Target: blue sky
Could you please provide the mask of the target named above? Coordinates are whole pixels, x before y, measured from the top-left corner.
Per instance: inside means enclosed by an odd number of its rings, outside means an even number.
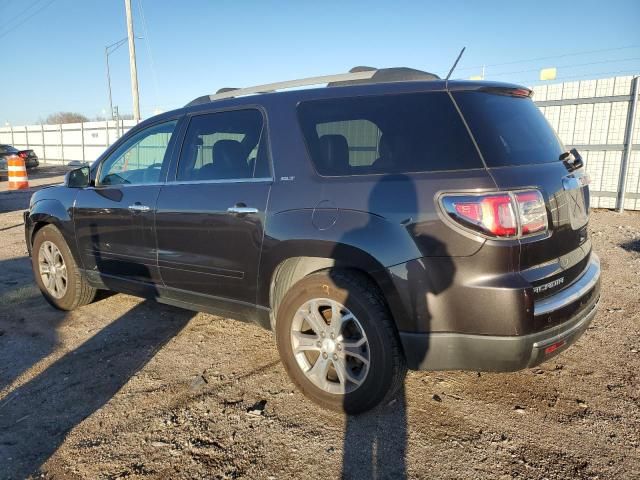
[[[462,45],[468,48],[454,77],[466,78],[480,73],[482,65],[486,65],[486,78],[530,84],[536,83],[539,67],[558,66],[558,80],[602,77],[640,72],[640,0],[576,1],[384,1],[314,1],[132,0],[136,34],[146,38],[136,41],[142,114],[147,118],[157,109],[166,110],[184,105],[193,98],[225,86],[239,87],[299,77],[343,72],[356,65],[387,66],[409,66],[445,75]],[[108,101],[103,47],[126,36],[124,0],[0,0],[0,124],[30,124],[56,111],[76,111],[91,117],[107,114]],[[110,56],[113,96],[122,113],[132,112],[126,44]]]

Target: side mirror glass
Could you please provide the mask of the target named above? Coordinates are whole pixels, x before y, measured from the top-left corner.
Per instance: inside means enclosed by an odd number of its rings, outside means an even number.
[[[90,178],[90,166],[84,166],[79,168],[72,170],[66,173],[64,183],[65,186],[71,188],[84,188],[89,186]]]

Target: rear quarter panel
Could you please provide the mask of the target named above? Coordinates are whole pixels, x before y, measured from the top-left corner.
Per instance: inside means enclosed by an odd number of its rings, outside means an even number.
[[[495,190],[495,184],[485,169],[396,175],[369,175],[345,177],[322,177],[317,174],[308,155],[298,123],[294,103],[282,102],[266,105],[272,132],[292,132],[288,135],[271,135],[271,145],[275,176],[268,207],[258,286],[258,304],[268,307],[270,282],[278,265],[288,258],[299,256],[331,258],[338,264],[358,268],[371,274],[382,288],[389,302],[397,322],[408,325],[414,317],[407,310],[397,285],[407,286],[402,281],[395,283],[389,268],[420,258],[473,257],[483,246],[486,240],[455,231],[443,221],[437,210],[436,199],[440,191]],[[442,262],[425,262],[434,268],[433,277],[442,276],[434,271]],[[453,280],[449,278],[444,282],[448,284]]]

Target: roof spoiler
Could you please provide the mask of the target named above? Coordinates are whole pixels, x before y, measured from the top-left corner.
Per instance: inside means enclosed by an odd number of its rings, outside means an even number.
[[[248,95],[274,92],[281,90],[306,86],[325,84],[329,87],[374,83],[405,81],[423,81],[440,79],[437,75],[422,71],[405,67],[378,69],[371,67],[354,67],[347,73],[303,78],[243,88],[221,88],[215,94],[198,97],[186,105],[186,107],[223,99],[232,98]]]

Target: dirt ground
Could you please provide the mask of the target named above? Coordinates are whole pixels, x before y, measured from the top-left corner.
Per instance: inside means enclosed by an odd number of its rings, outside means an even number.
[[[594,211],[590,227],[595,249],[601,256],[604,273],[601,307],[592,325],[575,346],[538,368],[511,374],[491,374],[468,372],[410,372],[401,396],[371,413],[352,418],[319,409],[295,390],[279,362],[271,334],[257,326],[204,314],[198,314],[120,294],[102,295],[98,301],[71,313],[56,312],[44,301],[34,285],[23,237],[21,213],[28,201],[29,193],[0,193],[0,478],[102,479],[133,478],[482,478],[640,478],[640,214]]]

